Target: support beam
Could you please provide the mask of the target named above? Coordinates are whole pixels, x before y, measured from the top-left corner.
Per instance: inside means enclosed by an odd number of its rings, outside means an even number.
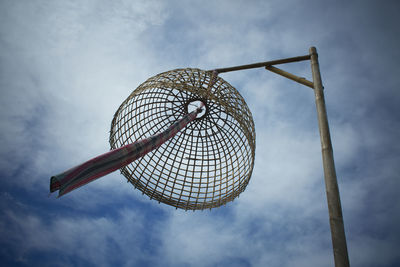
[[[306,56],[290,57],[292,58],[280,59],[271,61],[256,63],[231,67],[215,69],[218,73],[222,73],[234,71],[243,70],[248,69],[265,67],[273,65],[283,64],[288,63],[301,61],[308,60],[310,59],[310,55],[304,55]]]
[[[324,174],[328,206],[330,222],[332,242],[334,255],[335,267],[349,267],[349,261],[344,226],[339,192],[336,174],[331,140],[328,122],[322,82],[319,68],[318,55],[315,47],[311,47],[309,51],[311,59],[311,66],[313,79],[315,99],[317,111],[318,121],[321,143]]]
[[[280,75],[297,82],[314,89],[314,84],[310,81],[302,77],[300,77],[273,66],[267,66],[266,69],[270,71]]]

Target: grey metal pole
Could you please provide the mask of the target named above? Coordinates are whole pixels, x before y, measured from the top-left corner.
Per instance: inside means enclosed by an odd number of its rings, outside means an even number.
[[[349,267],[349,261],[345,234],[343,220],[342,211],[337,180],[334,162],[332,146],[327,116],[323,89],[319,67],[318,55],[315,47],[311,47],[309,51],[310,55],[316,105],[321,142],[323,163],[325,182],[329,214],[332,240],[334,256],[335,267]]]

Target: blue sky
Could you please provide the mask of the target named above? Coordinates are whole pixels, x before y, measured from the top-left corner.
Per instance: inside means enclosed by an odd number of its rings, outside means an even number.
[[[118,171],[58,199],[48,195],[49,177],[108,150],[108,134],[114,112],[131,91],[151,76],[171,69],[189,67],[211,69],[308,54],[309,46],[317,46],[324,85],[351,266],[400,266],[400,198],[399,191],[400,133],[400,67],[398,1],[294,1],[222,1],[94,1],[1,1],[0,6],[0,199],[0,262],[5,266],[332,266],[333,260],[313,90],[261,69],[221,74],[223,78],[239,90],[253,114],[256,127],[257,145],[254,173],[247,188],[239,198],[223,207],[208,211],[185,212],[150,200],[132,187]],[[311,79],[309,62],[284,64],[283,69]]]

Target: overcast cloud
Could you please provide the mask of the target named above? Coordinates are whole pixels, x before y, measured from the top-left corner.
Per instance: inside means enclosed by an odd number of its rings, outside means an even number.
[[[351,266],[400,266],[400,198],[399,192],[400,154],[400,92],[400,34],[397,1],[298,1],[294,0],[242,1],[160,1],[152,0],[20,1],[0,0],[0,7],[0,263],[4,266],[334,266],[313,90],[261,69],[223,74],[219,75],[239,90],[253,114],[256,127],[257,146],[254,172],[249,185],[239,198],[225,206],[209,211],[185,212],[153,201],[133,188],[118,171],[58,199],[48,195],[50,177],[109,149],[108,138],[111,120],[117,108],[133,89],[150,77],[167,70],[189,67],[209,69],[303,55],[314,45],[318,49],[333,144]],[[311,79],[309,62],[281,65],[283,69]]]

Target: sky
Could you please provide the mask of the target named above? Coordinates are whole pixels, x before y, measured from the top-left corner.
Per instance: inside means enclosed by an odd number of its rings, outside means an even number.
[[[256,153],[254,171],[249,184],[240,197],[222,207],[204,211],[186,212],[152,200],[137,190],[117,171],[58,199],[49,193],[49,177],[109,150],[108,136],[113,115],[119,106],[132,91],[149,77],[168,70],[191,67],[207,70],[282,58],[306,55],[311,45],[317,48],[330,126],[350,262],[351,266],[388,267],[400,266],[400,176],[400,104],[400,28],[399,1],[345,0],[332,1],[304,0],[227,1],[95,0],[74,1],[0,0],[0,261],[2,266],[320,266],[334,266],[316,112],[313,90],[261,68],[219,75],[240,92],[252,112],[256,130]],[[311,80],[310,64],[306,61],[281,65],[282,69]]]

